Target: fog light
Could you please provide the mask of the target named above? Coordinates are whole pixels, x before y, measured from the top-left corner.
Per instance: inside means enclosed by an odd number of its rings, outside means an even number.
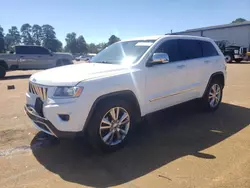
[[[70,117],[68,114],[60,114],[58,115],[62,121],[69,121]]]

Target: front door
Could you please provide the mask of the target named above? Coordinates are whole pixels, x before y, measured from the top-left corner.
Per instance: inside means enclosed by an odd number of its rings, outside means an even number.
[[[52,53],[47,49],[39,46],[40,47],[36,47],[36,55],[35,53],[37,60],[38,64],[37,65],[39,69],[46,69],[50,68],[55,67],[56,63],[55,59],[54,58]]]
[[[186,94],[185,90],[189,79],[186,76],[186,66],[185,61],[182,61],[179,51],[178,46],[178,40],[167,40],[158,47],[154,53],[168,53],[170,62],[163,64],[158,64],[151,67],[146,68],[147,73],[146,82],[146,101],[148,109],[147,112],[148,113],[162,109],[183,102],[185,99],[185,94]]]

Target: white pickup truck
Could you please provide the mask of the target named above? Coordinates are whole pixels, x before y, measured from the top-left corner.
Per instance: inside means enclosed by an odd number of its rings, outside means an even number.
[[[123,41],[118,42],[108,47],[92,58],[90,63],[71,65],[51,69],[33,74],[30,79],[29,84],[29,89],[26,95],[27,104],[25,106],[25,110],[27,114],[34,123],[35,127],[44,132],[59,138],[74,136],[78,133],[85,132],[93,146],[104,151],[113,151],[123,146],[129,138],[132,129],[136,126],[136,122],[142,117],[150,113],[194,99],[198,99],[204,108],[209,111],[214,111],[220,106],[226,75],[226,64],[224,56],[216,44],[210,39],[203,37],[166,35],[162,36],[147,37]]]
[[[24,46],[17,46],[15,47],[15,51],[14,53],[4,54],[0,54],[0,78],[3,78],[8,70],[27,69],[46,69],[58,66],[73,64],[72,63],[73,58],[71,54],[67,53],[55,53],[41,46],[26,46],[22,45]]]

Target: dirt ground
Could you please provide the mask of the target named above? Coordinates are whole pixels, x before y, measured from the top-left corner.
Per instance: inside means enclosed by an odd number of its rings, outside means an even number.
[[[250,63],[228,64],[228,77],[224,91],[223,101],[219,110],[214,113],[200,113],[193,103],[185,104],[150,115],[138,128],[136,134],[124,149],[111,154],[99,155],[95,153],[83,139],[70,140],[64,140],[59,143],[45,137],[34,129],[31,122],[24,113],[23,108],[25,101],[25,93],[27,89],[29,76],[36,71],[18,71],[8,72],[5,80],[0,80],[0,188],[23,187],[32,187],[41,188],[45,187],[58,188],[80,187],[84,186],[89,187],[140,187],[203,188],[250,188],[250,73]],[[7,85],[14,85],[15,89],[7,91]]]

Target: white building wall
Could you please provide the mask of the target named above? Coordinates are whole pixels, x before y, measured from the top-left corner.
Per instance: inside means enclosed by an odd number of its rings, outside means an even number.
[[[203,36],[211,38],[215,40],[226,40],[230,42],[232,44],[243,46],[249,48],[250,42],[250,26],[241,26],[239,27],[232,27],[228,28],[218,29],[203,31]]]
[[[215,29],[200,31],[194,31],[189,32],[189,31],[184,32],[180,32],[177,34],[189,35],[198,36],[202,36],[211,38],[215,40],[226,40],[230,42],[230,44],[241,45],[239,46],[247,47],[250,51],[250,25],[244,25],[246,26],[232,27]]]

